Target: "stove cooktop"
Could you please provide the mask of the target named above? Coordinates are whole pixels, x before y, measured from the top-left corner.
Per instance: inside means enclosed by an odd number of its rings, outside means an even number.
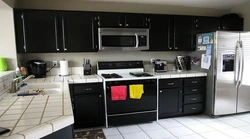
[[[108,79],[115,78],[123,78],[121,75],[114,73],[110,74],[101,74],[103,77]]]

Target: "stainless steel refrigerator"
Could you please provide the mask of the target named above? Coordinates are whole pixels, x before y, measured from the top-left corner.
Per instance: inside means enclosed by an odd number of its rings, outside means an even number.
[[[250,111],[250,32],[234,32],[216,31],[218,32],[199,34],[197,36],[197,51],[190,54],[192,56],[199,56],[202,54],[211,54],[211,65],[209,69],[201,69],[207,72],[208,76],[207,77],[206,107],[205,114],[212,116],[216,116],[248,112]],[[211,48],[211,53],[209,50],[205,50],[207,48]]]

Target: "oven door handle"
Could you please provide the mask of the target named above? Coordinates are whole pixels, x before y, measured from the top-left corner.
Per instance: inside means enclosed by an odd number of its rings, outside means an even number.
[[[138,48],[139,46],[139,38],[137,33],[135,33],[136,40],[136,44],[135,48]]]

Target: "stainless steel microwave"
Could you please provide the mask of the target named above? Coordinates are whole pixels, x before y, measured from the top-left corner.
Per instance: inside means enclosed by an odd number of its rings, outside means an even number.
[[[131,51],[136,50],[148,50],[149,48],[149,29],[143,29],[123,28],[99,28],[98,31],[99,46],[99,50],[127,50]]]

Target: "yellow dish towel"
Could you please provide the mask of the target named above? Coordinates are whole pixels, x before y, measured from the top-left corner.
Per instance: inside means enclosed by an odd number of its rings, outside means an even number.
[[[129,86],[130,92],[130,98],[133,99],[141,99],[142,95],[144,92],[144,86],[142,84],[138,84],[136,85],[131,85]]]

